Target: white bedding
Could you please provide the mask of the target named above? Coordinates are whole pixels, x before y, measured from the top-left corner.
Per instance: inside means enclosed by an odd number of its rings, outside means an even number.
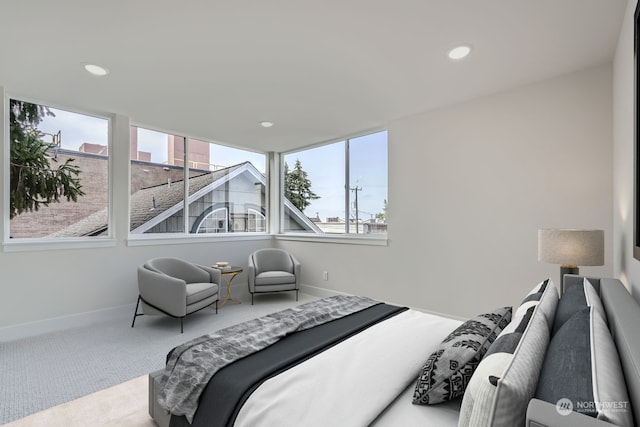
[[[387,408],[371,425],[371,427],[404,427],[409,426],[432,427],[457,427],[462,399],[460,398],[452,401],[440,403],[433,405],[415,405],[411,403],[415,387],[415,383],[411,383]]]
[[[426,412],[411,404],[412,384],[416,381],[418,373],[429,355],[450,332],[460,325],[460,321],[424,313],[413,310],[409,310],[380,323],[265,382],[255,391],[240,410],[235,423],[236,427],[337,426],[368,426],[402,392],[405,398],[398,401],[377,421],[376,426],[407,425],[408,420],[399,425],[393,418],[412,413],[422,415]],[[452,417],[443,406],[443,419]]]

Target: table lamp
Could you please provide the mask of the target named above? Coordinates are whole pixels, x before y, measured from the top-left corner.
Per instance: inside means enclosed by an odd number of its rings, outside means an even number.
[[[560,285],[562,290],[563,278],[565,274],[579,274],[579,270],[578,266],[598,266],[604,264],[604,230],[562,229],[538,229],[538,260],[544,262],[561,265],[560,270]]]

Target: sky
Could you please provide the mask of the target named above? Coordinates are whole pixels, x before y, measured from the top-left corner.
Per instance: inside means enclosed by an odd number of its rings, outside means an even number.
[[[350,199],[348,217],[355,218],[355,188],[358,188],[358,217],[363,220],[369,219],[382,212],[387,195],[387,132],[383,131],[349,140],[350,157],[350,178],[348,183]],[[318,216],[323,220],[329,217],[345,218],[345,142],[341,141],[311,149],[285,154],[284,158],[291,170],[295,164],[296,160],[300,161],[312,184],[312,191],[321,197],[307,207],[304,213],[310,217]],[[38,127],[40,131],[51,134],[61,131],[61,147],[65,149],[76,150],[86,142],[108,146],[108,120],[101,118],[51,108],[56,117],[45,117]],[[232,148],[214,142],[210,151],[210,164],[230,166],[250,160],[263,175],[266,170],[266,158],[264,154]],[[158,163],[167,162],[167,134],[138,127],[138,150],[152,153],[151,161]]]
[[[213,141],[210,151],[209,163],[213,165],[230,166],[238,164],[249,160],[261,173],[265,174],[266,168],[266,156],[262,154],[217,144]],[[168,158],[167,141],[167,134],[165,133],[138,127],[138,150],[143,151],[150,152],[152,156],[151,161],[157,163],[162,163],[166,162]]]
[[[358,188],[358,217],[363,220],[369,219],[382,212],[387,195],[387,132],[385,131],[350,139],[349,143],[350,161],[349,159],[350,178],[348,183],[350,200],[349,207],[349,218],[355,218],[355,188]],[[323,221],[328,217],[336,217],[345,218],[345,142],[341,141],[311,149],[286,154],[284,158],[290,170],[294,167],[296,160],[300,160],[301,165],[312,185],[311,190],[321,198],[313,201],[305,210],[305,214],[310,217],[316,217],[316,211]]]
[[[46,116],[39,125],[38,129],[42,132],[50,134],[55,134],[61,130],[61,148],[77,151],[83,142],[89,142],[102,145],[108,145],[108,129],[109,123],[106,119],[74,113],[56,109],[50,109],[56,117]],[[45,136],[44,141],[51,142],[50,138]]]
[[[61,130],[61,148],[72,150],[78,150],[83,143],[87,142],[108,146],[108,120],[81,114],[74,113],[52,108],[55,117],[46,116],[37,128],[41,131],[50,134],[54,134]],[[213,143],[210,153],[210,164],[230,166],[250,160],[256,168],[263,174],[266,170],[266,158],[264,154],[246,151]],[[138,150],[152,153],[152,161],[158,163],[165,163],[168,157],[167,144],[167,134],[160,132],[143,128],[139,128]],[[45,141],[50,141],[50,137],[45,137]]]

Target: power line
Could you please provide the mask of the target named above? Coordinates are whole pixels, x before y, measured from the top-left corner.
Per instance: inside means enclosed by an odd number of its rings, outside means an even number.
[[[360,233],[359,232],[359,228],[358,221],[359,217],[358,204],[358,191],[362,191],[361,187],[356,186],[349,189],[355,192],[355,209],[356,213],[355,217],[356,221],[355,220],[356,226],[356,234]]]

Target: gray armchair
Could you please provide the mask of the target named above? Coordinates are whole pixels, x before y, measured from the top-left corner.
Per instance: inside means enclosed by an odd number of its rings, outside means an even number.
[[[132,328],[138,316],[145,314],[163,314],[180,319],[181,333],[183,332],[183,320],[185,316],[215,304],[217,313],[217,306],[221,276],[219,270],[195,264],[176,258],[155,258],[138,267],[138,281],[139,295],[132,323]],[[138,313],[138,309],[141,304],[143,313]]]
[[[254,294],[258,293],[291,291],[296,291],[296,302],[298,298],[301,265],[292,255],[281,249],[268,248],[255,251],[249,256],[248,265],[248,286],[252,299],[252,306],[254,302]]]

